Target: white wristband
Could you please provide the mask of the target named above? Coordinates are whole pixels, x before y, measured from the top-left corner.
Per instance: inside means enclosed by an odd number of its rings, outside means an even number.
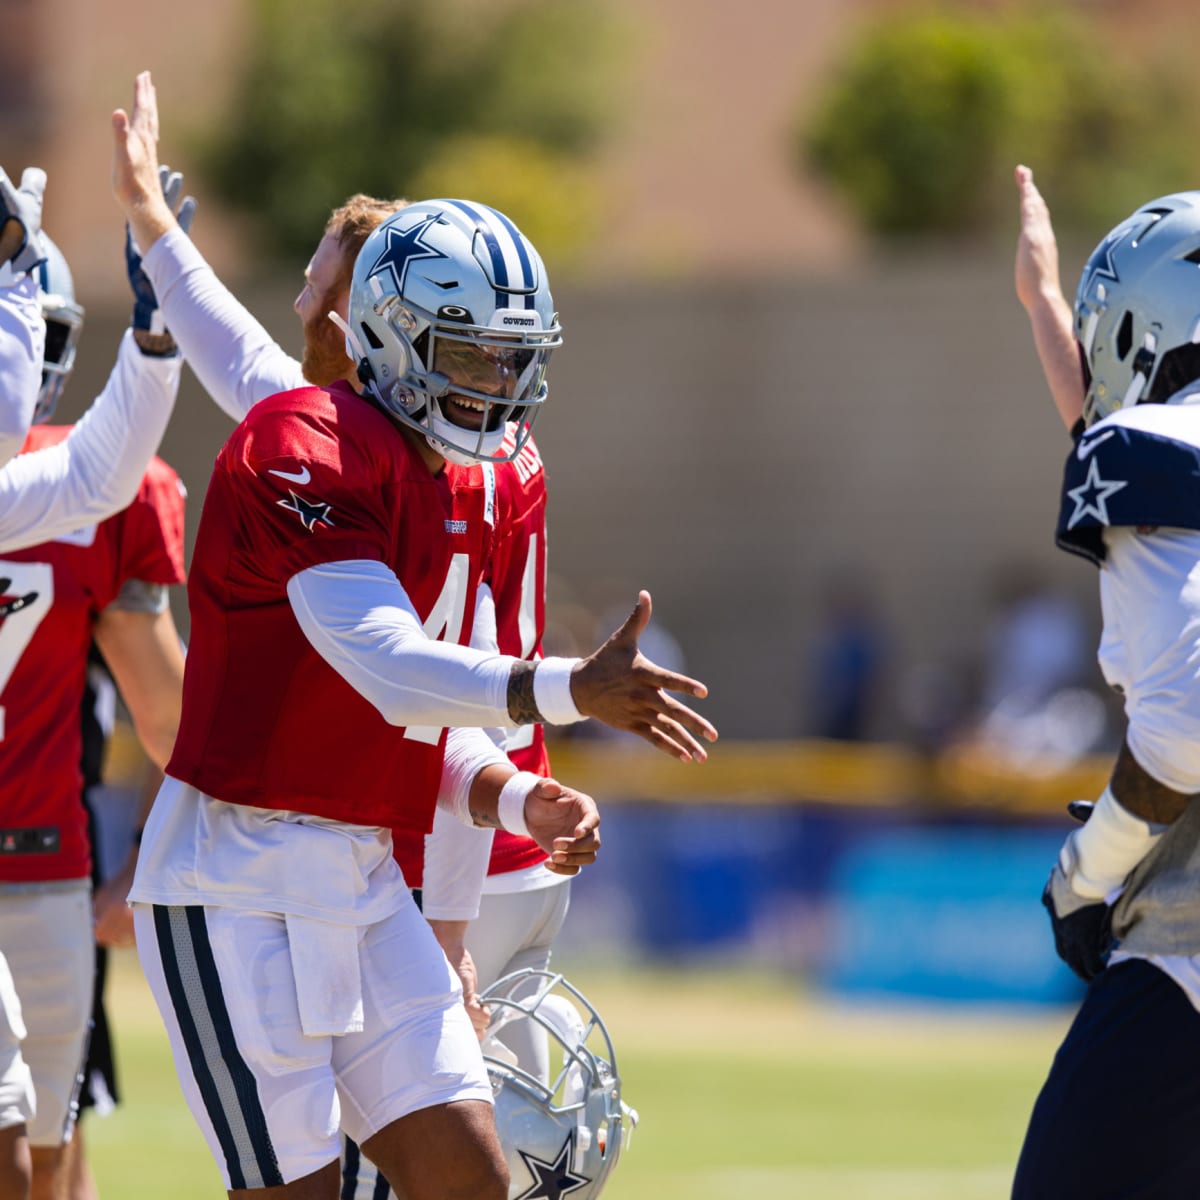
[[[1062,857],[1075,859],[1062,865],[1070,886],[1079,896],[1089,899],[1103,899],[1124,882],[1132,870],[1146,857],[1163,833],[1160,827],[1157,832],[1149,823],[1131,813],[1121,805],[1110,789],[1106,788],[1085,824],[1070,835]]]
[[[570,678],[572,670],[581,660],[577,658],[549,657],[538,662],[533,677],[533,691],[535,705],[547,723],[557,725],[569,724],[585,719],[576,706],[570,690]]]
[[[513,834],[527,838],[531,836],[525,821],[524,812],[526,798],[535,786],[541,782],[542,777],[527,771],[518,771],[506,781],[499,794],[497,814],[501,827]]]

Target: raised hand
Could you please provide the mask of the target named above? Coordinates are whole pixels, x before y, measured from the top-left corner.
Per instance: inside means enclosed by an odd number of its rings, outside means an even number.
[[[133,107],[128,115],[122,108],[113,112],[111,121],[113,133],[112,181],[114,194],[123,209],[136,245],[144,252],[161,236],[176,225],[174,210],[169,206],[161,184],[157,152],[159,121],[156,92],[149,72],[142,72],[135,79]]]
[[[551,858],[545,865],[553,872],[564,875],[575,875],[581,867],[594,863],[600,846],[599,814],[593,798],[548,778],[534,786],[525,798],[524,817],[530,835]]]
[[[1015,280],[1018,297],[1027,310],[1033,307],[1046,292],[1061,293],[1058,250],[1048,207],[1034,182],[1032,170],[1025,166],[1016,166],[1015,175],[1019,196],[1020,232],[1018,237],[1015,266]]]
[[[574,669],[571,676],[571,694],[579,711],[617,729],[637,734],[658,748],[683,761],[704,761],[708,755],[697,739],[715,742],[718,736],[715,726],[668,693],[677,692],[703,699],[708,689],[698,681],[658,666],[640,653],[638,640],[650,621],[652,607],[649,592],[642,591],[628,619],[603,645]]]
[[[38,167],[28,167],[23,171],[19,188],[15,186],[4,170],[0,166],[0,263],[10,263],[13,271],[19,275],[30,271],[45,259],[46,254],[41,235],[41,225],[46,173]]]

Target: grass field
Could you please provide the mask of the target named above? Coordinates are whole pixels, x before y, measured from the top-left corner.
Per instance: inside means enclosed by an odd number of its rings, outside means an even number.
[[[745,973],[660,974],[570,969],[570,976],[596,1004],[615,1035],[627,1099],[642,1115],[629,1152],[604,1195],[615,1200],[740,1200],[749,1195],[831,1200],[1004,1200],[1027,1117],[1070,1014],[1022,1016],[965,1014],[955,1010],[852,1010],[802,995],[793,982]],[[90,1155],[104,1200],[212,1200],[224,1195],[218,1175],[182,1101],[156,1011],[131,953],[121,953],[111,979],[109,1010],[114,1020],[126,1103],[108,1119],[88,1118],[86,1133]]]

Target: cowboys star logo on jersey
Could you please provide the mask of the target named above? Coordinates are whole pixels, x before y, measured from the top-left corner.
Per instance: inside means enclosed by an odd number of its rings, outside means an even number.
[[[305,528],[311,532],[318,522],[331,526],[335,523],[330,519],[331,505],[320,501],[308,501],[289,488],[289,499],[282,499],[275,502],[280,506],[297,514]]]
[[[27,607],[38,599],[37,591],[27,593],[23,595],[7,595],[8,590],[12,585],[12,580],[8,578],[0,578],[0,619],[5,618]]]
[[[403,231],[393,227],[386,228],[386,246],[369,270],[367,279],[386,271],[391,273],[396,291],[403,293],[405,278],[410,264],[414,259],[433,258],[446,258],[445,254],[424,242],[421,235],[438,220],[438,216],[430,216]]]
[[[1128,481],[1112,480],[1105,480],[1099,475],[1099,458],[1092,458],[1083,484],[1067,491],[1067,495],[1074,501],[1075,509],[1067,523],[1067,528],[1072,529],[1087,516],[1092,515],[1103,525],[1110,524],[1107,509],[1107,500],[1116,493],[1128,486]]]
[[[573,1173],[569,1165],[574,1147],[575,1133],[571,1132],[553,1162],[546,1162],[522,1150],[518,1151],[535,1182],[518,1196],[516,1200],[560,1200],[590,1182],[590,1178]]]

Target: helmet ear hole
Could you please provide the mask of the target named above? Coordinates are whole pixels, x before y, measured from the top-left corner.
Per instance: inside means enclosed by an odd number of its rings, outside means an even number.
[[[1127,310],[1123,317],[1117,333],[1116,342],[1116,352],[1119,361],[1125,361],[1132,347],[1133,339],[1133,313]]]

